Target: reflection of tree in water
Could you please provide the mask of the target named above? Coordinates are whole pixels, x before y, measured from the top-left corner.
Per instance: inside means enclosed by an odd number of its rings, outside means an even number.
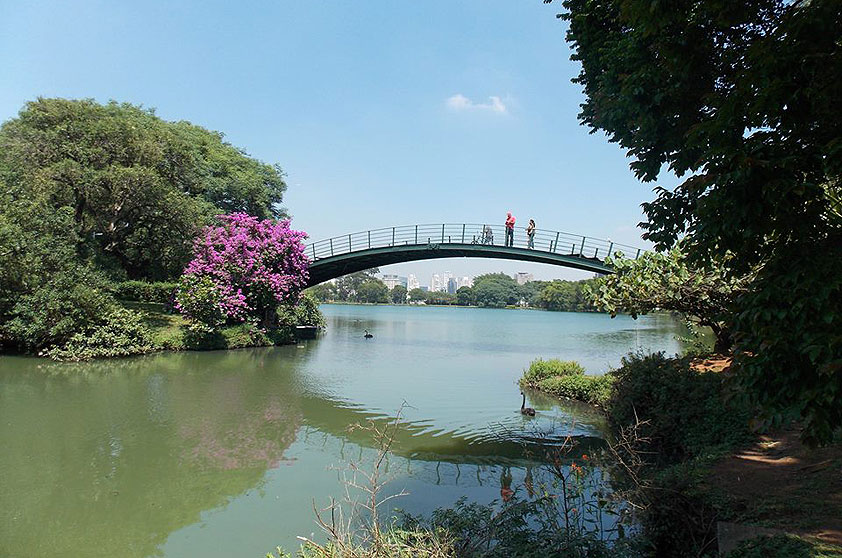
[[[283,404],[278,397],[268,401],[262,411],[229,423],[225,418],[215,414],[210,417],[194,419],[179,427],[179,434],[185,442],[182,457],[184,461],[194,466],[227,470],[253,467],[274,468],[282,461],[284,451],[294,442],[297,423],[289,402]]]
[[[207,354],[170,354],[66,366],[35,359],[7,359],[0,399],[0,501],[0,556],[48,555],[56,552],[74,556],[154,556],[173,531],[199,521],[201,512],[222,506],[232,498],[260,484],[267,468],[279,464],[301,421],[301,412],[294,394],[286,373],[278,373],[248,351]]]

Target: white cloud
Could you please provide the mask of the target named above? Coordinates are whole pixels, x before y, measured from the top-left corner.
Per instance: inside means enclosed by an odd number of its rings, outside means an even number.
[[[476,103],[462,94],[457,94],[450,97],[446,100],[446,106],[453,111],[468,111],[472,110],[479,111],[487,111],[495,113],[503,114],[507,113],[507,108],[499,96],[490,96],[488,103]]]

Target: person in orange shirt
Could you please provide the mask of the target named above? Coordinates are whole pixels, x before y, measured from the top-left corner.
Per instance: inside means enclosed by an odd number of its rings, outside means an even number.
[[[505,222],[505,246],[513,246],[513,236],[515,224],[515,217],[509,211],[507,214],[507,218]]]

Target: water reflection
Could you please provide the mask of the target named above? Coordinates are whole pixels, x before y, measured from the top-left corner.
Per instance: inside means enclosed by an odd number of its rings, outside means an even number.
[[[342,492],[336,465],[364,460],[374,452],[370,435],[347,426],[389,420],[405,400],[410,404],[394,445],[390,471],[397,476],[389,487],[413,493],[399,505],[418,513],[454,502],[461,494],[484,503],[512,492],[515,497],[533,496],[544,481],[536,471],[544,456],[535,443],[542,437],[573,435],[583,451],[601,443],[602,418],[589,407],[569,405],[529,392],[530,405],[539,411],[535,420],[522,417],[516,380],[531,358],[556,356],[581,360],[594,372],[636,346],[641,336],[669,351],[675,344],[665,323],[611,321],[603,316],[453,309],[397,309],[328,307],[329,329],[323,338],[297,346],[224,352],[158,354],[137,358],[79,364],[63,364],[22,357],[0,357],[0,556],[38,555],[58,552],[73,556],[202,556],[261,555],[278,543],[295,544],[294,535],[312,531],[311,504]],[[370,343],[361,338],[365,327],[376,334]]]

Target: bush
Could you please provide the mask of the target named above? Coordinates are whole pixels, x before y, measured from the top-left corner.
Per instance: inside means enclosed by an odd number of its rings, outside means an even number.
[[[727,558],[765,558],[771,556],[779,558],[829,558],[842,556],[842,550],[818,542],[814,543],[792,535],[776,535],[774,536],[763,536],[741,542],[738,547],[727,554]]]
[[[323,329],[326,325],[324,317],[319,308],[319,304],[315,297],[309,293],[304,293],[294,305],[287,304],[281,305],[278,309],[278,322],[281,327],[294,327],[300,325],[316,326]]]
[[[206,333],[216,331],[224,325],[234,311],[227,303],[223,293],[213,279],[205,275],[184,274],[179,282],[177,298],[179,310],[191,319],[191,328]]]
[[[542,380],[558,376],[579,375],[584,375],[584,369],[577,361],[564,361],[557,359],[544,360],[539,358],[531,362],[528,370],[524,372],[522,382],[529,386],[536,386]]]
[[[564,376],[555,376],[541,380],[537,385],[537,389],[556,396],[572,399],[595,405],[604,406],[610,397],[613,377],[609,375],[591,376],[573,374]]]
[[[113,294],[117,299],[129,301],[159,303],[171,306],[178,284],[173,282],[124,281],[112,285],[110,289]]]
[[[98,287],[100,281],[96,274],[80,267],[55,274],[52,278],[30,293],[20,295],[15,302],[9,314],[10,319],[2,328],[2,335],[15,345],[30,351],[35,351],[66,343],[72,336],[104,321],[105,317],[116,305],[112,297]]]
[[[722,377],[714,372],[699,373],[691,368],[689,359],[667,359],[662,352],[650,355],[630,355],[622,359],[622,366],[611,373],[615,379],[610,397],[606,405],[611,426],[614,431],[634,424],[638,421],[648,421],[641,425],[641,436],[649,440],[645,450],[659,464],[675,463],[682,460],[727,449],[750,439],[749,423],[750,413],[744,408],[729,404],[723,396]]]
[[[128,356],[152,351],[154,347],[150,339],[150,331],[143,321],[143,316],[139,313],[123,308],[115,307],[105,315],[102,323],[91,326],[86,330],[75,334],[63,345],[51,348],[47,351],[47,355],[56,360],[75,361],[87,360],[95,358]]]

